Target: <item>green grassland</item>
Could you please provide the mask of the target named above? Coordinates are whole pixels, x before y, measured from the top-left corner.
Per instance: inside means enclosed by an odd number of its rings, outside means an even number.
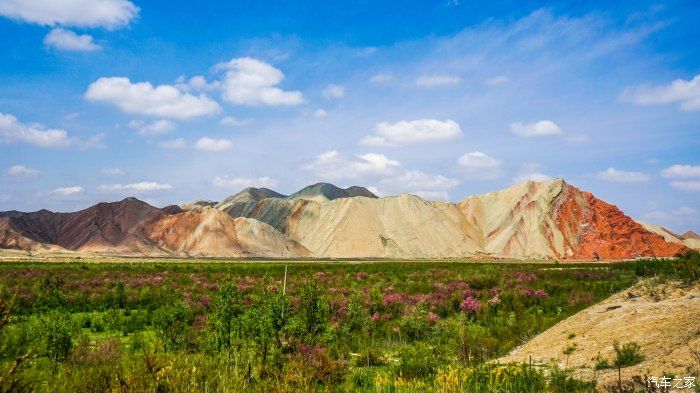
[[[566,317],[634,284],[640,277],[653,275],[695,281],[700,273],[698,253],[692,253],[674,261],[641,261],[617,264],[405,261],[267,261],[100,259],[3,260],[0,264],[0,391],[212,391],[348,391],[391,392],[454,391],[493,392],[592,391],[596,383],[573,380],[569,371],[529,365],[502,365],[491,362]]]

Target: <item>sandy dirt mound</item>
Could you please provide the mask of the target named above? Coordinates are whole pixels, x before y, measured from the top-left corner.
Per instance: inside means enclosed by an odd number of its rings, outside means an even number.
[[[645,359],[642,363],[621,369],[622,380],[632,381],[634,375],[646,380],[646,376],[661,376],[665,373],[672,373],[678,376],[697,376],[700,368],[700,282],[690,287],[676,283],[661,284],[653,280],[645,280],[631,288],[615,295],[564,320],[534,338],[505,357],[500,358],[498,362],[527,362],[532,357],[533,364],[554,364],[574,370],[574,376],[585,379],[597,379],[602,390],[608,385],[617,383],[617,370],[610,369],[595,371],[596,357],[605,358],[612,364],[615,358],[613,343],[637,342]],[[576,347],[568,357],[563,353],[570,346]]]

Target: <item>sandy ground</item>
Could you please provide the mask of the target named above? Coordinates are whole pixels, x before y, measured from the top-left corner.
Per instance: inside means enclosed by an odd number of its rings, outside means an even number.
[[[575,376],[582,379],[596,379],[601,390],[617,384],[617,370],[594,370],[597,357],[604,358],[612,364],[615,357],[613,343],[637,342],[645,358],[642,363],[621,369],[621,379],[631,384],[635,376],[643,381],[652,376],[675,375],[681,377],[689,376],[700,377],[700,282],[690,287],[676,283],[662,283],[651,279],[642,281],[633,287],[617,294],[564,320],[499,360],[501,363],[529,361],[531,355],[534,364],[554,364],[572,369]],[[563,353],[567,347],[574,347],[573,353],[567,356]],[[677,391],[693,391],[687,389]]]

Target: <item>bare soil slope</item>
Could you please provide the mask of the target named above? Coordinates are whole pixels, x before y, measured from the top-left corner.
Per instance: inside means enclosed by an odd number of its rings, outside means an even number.
[[[688,287],[675,283],[659,283],[653,280],[645,280],[627,290],[621,292],[564,320],[534,338],[505,357],[500,358],[498,362],[528,362],[531,355],[533,363],[553,363],[574,370],[574,375],[580,378],[597,379],[600,387],[617,382],[617,371],[610,369],[595,372],[596,357],[606,358],[612,364],[615,357],[613,343],[637,342],[645,359],[642,363],[621,369],[622,380],[632,381],[635,375],[645,380],[646,376],[661,376],[665,373],[674,373],[679,376],[697,375],[700,367],[700,283]],[[574,351],[568,357],[563,353],[568,346],[575,346]]]

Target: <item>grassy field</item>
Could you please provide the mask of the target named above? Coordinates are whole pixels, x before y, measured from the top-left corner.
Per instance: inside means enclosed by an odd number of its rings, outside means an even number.
[[[659,275],[698,280],[698,254],[690,254],[677,261],[651,261],[616,264],[574,264],[446,262],[304,262],[226,261],[106,260],[5,261],[0,264],[0,391],[17,390],[42,391],[361,391],[376,392],[465,391],[533,392],[591,391],[596,384],[573,380],[567,371],[526,365],[501,365],[489,362],[564,318],[633,284],[641,276]]]

